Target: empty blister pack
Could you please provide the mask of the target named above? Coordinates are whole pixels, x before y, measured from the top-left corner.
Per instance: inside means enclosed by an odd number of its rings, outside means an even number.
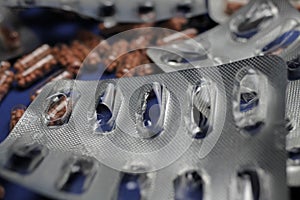
[[[191,17],[207,13],[205,0],[186,0],[182,1],[178,0],[167,1],[149,0],[103,0],[99,1],[95,0],[50,0],[52,1],[44,0],[5,0],[0,4],[3,6],[28,8],[29,7],[47,7],[66,10],[75,12],[81,15],[103,21],[107,27],[114,26],[118,22],[132,22],[136,23],[141,22],[151,22],[163,20],[178,16]]]
[[[292,81],[289,81],[287,91],[287,110],[286,115],[288,123],[287,126],[289,133],[287,136],[287,147],[288,155],[287,168],[288,182],[289,186],[298,187],[300,186],[300,131],[300,120],[299,115],[300,109],[299,111],[300,99],[300,79]]]
[[[300,97],[300,72],[299,47],[294,52],[290,54],[285,56],[287,60],[288,70],[288,77],[289,81],[287,89],[287,103],[286,108],[287,128],[289,132],[287,136],[287,146],[286,148],[288,152],[287,171],[288,178],[288,182],[289,186],[296,187],[300,187],[300,131],[300,127],[299,129],[300,123],[299,113]]]
[[[287,200],[286,176],[285,127],[285,113],[286,65],[283,60],[275,56],[261,56],[219,66],[186,70],[176,72],[139,77],[94,81],[60,81],[48,84],[32,103],[6,140],[0,146],[1,177],[17,182],[34,190],[58,199],[100,199],[119,199],[127,195],[133,195],[137,199],[183,199],[194,198],[227,200],[248,198],[257,199]]]
[[[241,8],[251,1],[249,0],[209,0],[208,3],[208,12],[211,18],[218,23],[222,23],[220,24],[227,22],[231,15],[238,11]],[[299,10],[299,0],[289,0],[289,1],[295,8]]]
[[[298,11],[289,4],[289,2],[278,0],[260,0],[258,1],[252,1],[233,16],[227,23],[218,26],[198,36],[192,40],[187,40],[183,42],[168,45],[163,47],[158,51],[151,49],[148,50],[148,54],[154,62],[158,64],[162,69],[170,71],[170,67],[176,72],[176,67],[165,62],[165,57],[172,57],[174,52],[192,62],[198,61],[203,66],[208,66],[202,61],[208,58],[213,61],[218,60],[224,63],[235,61],[251,57],[257,55],[265,55],[270,54],[279,56],[285,52],[291,51],[295,46],[299,45],[299,29],[300,15]],[[197,57],[189,58],[192,53],[201,55]],[[189,50],[186,52],[186,46],[189,46]],[[199,48],[193,48],[194,45]]]

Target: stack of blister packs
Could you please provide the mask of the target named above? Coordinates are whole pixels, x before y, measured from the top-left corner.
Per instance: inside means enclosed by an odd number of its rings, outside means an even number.
[[[152,200],[290,200],[288,187],[300,188],[300,25],[300,13],[288,1],[276,0],[253,0],[235,14],[226,22],[192,39],[178,41],[159,47],[149,47],[147,54],[164,73],[136,77],[90,81],[78,80],[62,80],[48,84],[35,99],[5,141],[0,144],[0,176],[6,179],[23,185],[37,192],[55,199]],[[151,1],[160,10],[156,14],[163,20],[171,15],[168,5],[181,5],[182,2],[172,1],[167,2]],[[70,6],[81,14],[85,12],[95,15],[96,11],[88,12],[93,6],[94,1],[87,1],[86,7],[80,7],[80,1],[74,0]],[[119,21],[133,18],[125,11],[131,5],[123,5],[120,0],[109,6],[109,11],[119,4],[125,10],[113,16]],[[46,2],[41,0],[34,3],[47,6],[59,6],[63,1]],[[5,1],[10,6],[32,6],[23,2]],[[187,2],[176,8],[188,8],[189,2],[204,5],[204,1],[196,0]],[[140,6],[139,12],[147,11],[148,18],[152,5]],[[80,73],[90,73],[84,62]],[[107,21],[113,17],[104,12]],[[200,10],[194,10],[191,15],[199,14]]]

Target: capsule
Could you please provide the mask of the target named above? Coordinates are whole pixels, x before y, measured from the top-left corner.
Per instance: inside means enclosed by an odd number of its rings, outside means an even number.
[[[10,126],[10,130],[12,130],[21,118],[25,112],[27,108],[26,106],[22,105],[17,105],[13,107],[11,113]]]
[[[12,85],[14,78],[14,74],[13,72],[9,70],[10,66],[10,63],[6,61],[1,61],[0,64],[0,102],[1,102],[9,91]]]
[[[68,71],[60,70],[54,74],[45,81],[40,84],[31,91],[30,100],[33,101],[42,91],[45,85],[50,82],[55,81],[61,80],[72,79],[73,77],[73,73],[71,73]]]
[[[16,75],[17,83],[19,87],[24,88],[25,88],[31,85],[36,81],[39,79],[43,78],[46,74],[50,72],[55,65],[57,64],[56,60],[52,55],[48,55],[40,60],[36,63],[24,71],[17,74]]]
[[[33,65],[40,60],[46,56],[50,55],[52,50],[51,48],[48,44],[44,44],[36,49],[34,51],[18,60],[17,61],[14,65],[15,70],[19,73],[24,71],[28,68]]]
[[[49,102],[49,106],[48,107],[44,113],[44,116],[45,124],[50,127],[54,127],[63,125],[68,123],[70,117],[72,112],[73,107],[80,95],[75,92],[71,91],[70,92],[64,93],[58,93],[51,96],[47,99],[47,102]]]
[[[198,31],[196,29],[192,28],[188,28],[180,32],[174,33],[163,38],[158,40],[157,43],[157,45],[161,45],[160,46],[175,42],[186,39],[195,37],[197,35]]]

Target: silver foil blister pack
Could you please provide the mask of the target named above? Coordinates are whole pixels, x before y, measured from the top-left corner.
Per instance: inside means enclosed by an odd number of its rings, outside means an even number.
[[[99,20],[104,21],[107,27],[114,25],[117,22],[132,22],[136,23],[145,22],[150,22],[164,20],[177,16],[182,16],[191,17],[207,13],[205,0],[186,0],[182,1],[178,0],[167,1],[149,0],[146,1],[142,0],[102,0],[98,1],[94,0],[50,0],[52,1],[44,0],[3,0],[1,6],[18,7],[26,8],[31,7],[46,7],[71,11],[75,12],[83,16],[90,17]]]
[[[99,81],[60,81],[48,84],[31,105],[8,137],[0,146],[1,177],[17,182],[31,189],[58,199],[118,199],[122,193],[121,184],[134,179],[138,182],[140,199],[187,199],[191,193],[204,200],[221,199],[227,200],[238,199],[262,199],[287,200],[285,137],[286,133],[285,122],[285,113],[286,65],[283,60],[275,56],[262,56],[219,66],[186,70],[176,72],[139,77],[115,79]],[[72,184],[74,175],[83,175],[84,181],[74,193]]]
[[[249,0],[208,0],[208,12],[211,18],[218,23],[222,24],[227,22],[231,15],[238,11],[238,10],[246,5],[251,1]],[[288,0],[290,3],[292,5],[297,9],[299,10],[299,6],[300,4],[299,0]]]
[[[289,80],[286,94],[287,94],[286,106],[286,110],[287,128],[289,132],[287,136],[287,146],[286,148],[288,152],[289,157],[287,162],[288,182],[289,186],[296,187],[300,186],[300,131],[299,127],[300,125],[299,111],[300,99],[300,66],[299,47],[289,54],[285,55],[284,56],[287,61],[288,70],[288,78]]]
[[[287,166],[288,182],[289,186],[295,186],[299,187],[300,185],[300,129],[299,107],[300,103],[300,79],[292,81],[289,81],[287,89],[287,109],[286,114],[288,121],[287,127],[289,131],[287,138],[287,146],[286,148],[288,152],[289,157],[287,162]]]
[[[196,63],[207,67],[205,59],[213,61],[219,61],[222,63],[226,63],[243,59],[258,55],[268,55],[266,54],[279,55],[291,51],[299,45],[300,34],[299,30],[300,14],[289,2],[278,0],[262,0],[256,1],[254,0],[233,15],[229,21],[197,36],[194,40],[190,40],[161,47],[160,51],[156,51],[152,49],[148,49],[148,54],[154,62],[158,64],[163,70],[170,71],[170,67],[176,72],[176,65],[175,67],[165,62],[165,57],[172,57],[174,53],[184,57],[192,63]],[[198,56],[191,57],[192,54],[198,54]],[[189,47],[187,51],[187,46]]]

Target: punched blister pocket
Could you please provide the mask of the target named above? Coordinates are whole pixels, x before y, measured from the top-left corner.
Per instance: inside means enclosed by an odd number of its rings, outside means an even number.
[[[23,8],[36,7],[46,7],[76,12],[81,15],[103,21],[107,27],[113,26],[120,22],[130,22],[135,23],[159,21],[168,19],[173,17],[180,16],[191,17],[207,13],[205,0],[186,0],[182,1],[176,0],[169,1],[147,0],[132,0],[128,1],[120,0],[103,0],[99,1],[93,0],[50,0],[52,1],[44,0],[3,0],[0,5],[10,7],[19,7]]]
[[[299,38],[299,27],[300,17],[299,12],[286,1],[276,0],[261,0],[259,1],[252,1],[232,16],[229,21],[210,30],[192,39],[160,47],[160,52],[153,49],[148,49],[147,53],[151,59],[161,67],[165,71],[176,71],[176,67],[169,64],[165,64],[164,60],[168,57],[171,58],[174,53],[188,58],[190,56],[185,53],[186,46],[201,46],[200,50],[195,48],[188,52],[200,55],[202,59],[195,60],[190,60],[191,64],[207,66],[206,62],[215,62],[221,59],[221,64],[235,61],[251,57],[258,55],[275,54],[280,56],[284,53],[288,53],[298,45]],[[180,65],[183,67],[188,68],[188,66]]]
[[[214,67],[201,68],[148,76],[97,81],[60,81],[48,84],[29,107],[24,115],[8,137],[0,146],[0,176],[57,199],[99,199],[117,199],[121,196],[132,195],[139,199],[185,199],[194,197],[200,199],[240,199],[248,196],[254,199],[287,200],[285,136],[285,94],[286,84],[284,76],[286,65],[284,61],[274,56],[263,56]],[[11,147],[19,140],[24,147],[37,144],[47,150],[42,159],[37,155],[36,165],[30,165],[31,172],[24,175],[6,167],[11,155]],[[47,100],[55,94],[60,93],[67,94],[71,90],[74,95],[71,112],[67,122],[49,128],[43,117],[52,101]]]

